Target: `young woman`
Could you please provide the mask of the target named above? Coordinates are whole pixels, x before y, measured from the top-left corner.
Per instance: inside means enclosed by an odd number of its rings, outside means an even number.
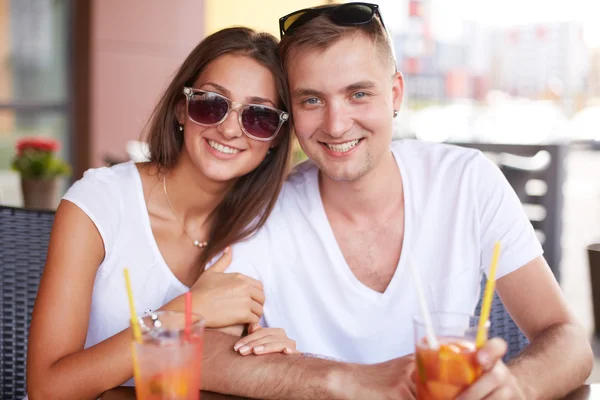
[[[242,275],[223,273],[231,259],[230,245],[250,235],[262,226],[274,204],[285,177],[290,149],[290,129],[287,87],[277,54],[277,41],[271,36],[243,28],[230,28],[206,37],[187,57],[156,107],[149,124],[150,162],[137,164],[131,162],[108,168],[92,169],[66,193],[56,213],[45,270],[41,282],[31,324],[27,376],[30,399],[69,398],[96,398],[107,390],[125,383],[132,385],[131,336],[123,270],[129,268],[137,312],[159,309],[182,310],[184,292],[192,291],[194,311],[205,318],[207,329],[258,323],[265,297],[260,282]],[[264,352],[295,352],[295,344],[277,329],[267,336],[260,328]],[[204,267],[222,254],[214,266],[204,272]]]

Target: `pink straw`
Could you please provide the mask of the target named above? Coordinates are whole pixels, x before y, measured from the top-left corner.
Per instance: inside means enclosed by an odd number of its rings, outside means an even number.
[[[191,291],[188,291],[185,295],[185,336],[186,340],[190,340],[191,333],[192,315],[192,296]]]

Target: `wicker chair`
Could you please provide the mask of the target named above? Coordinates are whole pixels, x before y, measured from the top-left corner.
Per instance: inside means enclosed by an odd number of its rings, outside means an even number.
[[[54,212],[29,210],[0,206],[0,331],[2,335],[0,342],[0,399],[5,400],[23,398],[26,394],[26,362],[29,325],[39,282],[46,258],[50,232],[54,216]]]
[[[490,324],[489,337],[501,337],[507,342],[508,348],[504,360],[506,362],[518,355],[529,342],[508,313],[498,295],[494,294],[490,316]],[[483,294],[485,289],[486,279],[484,278],[481,284],[481,293]],[[482,298],[476,308],[476,315],[480,314]]]

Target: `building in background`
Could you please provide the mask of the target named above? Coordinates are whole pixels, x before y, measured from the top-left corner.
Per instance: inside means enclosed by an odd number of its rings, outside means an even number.
[[[510,28],[492,28],[473,22],[464,21],[462,38],[452,41],[446,41],[431,35],[429,10],[431,6],[428,0],[407,0],[403,26],[394,32],[393,38],[399,67],[406,78],[406,95],[408,103],[414,105],[449,102],[458,99],[469,99],[484,101],[489,90],[499,90],[514,96],[559,101],[567,113],[571,113],[579,108],[584,98],[590,94],[589,84],[595,82],[590,76],[591,57],[582,36],[582,25],[577,22],[569,22],[523,25]]]
[[[561,99],[567,112],[574,112],[574,100],[586,93],[590,66],[590,55],[583,39],[581,25],[576,22],[564,22],[562,23],[540,24],[519,26],[494,32],[491,46],[493,50],[493,63],[496,67],[491,75],[491,86],[515,96],[542,99],[556,100]]]
[[[593,105],[600,105],[600,48],[590,50],[590,66],[588,82],[587,89],[587,93],[586,100]]]
[[[431,36],[430,21],[430,0],[409,0],[403,4],[406,17],[401,19],[404,23],[403,28],[395,32],[392,36],[398,67],[406,79],[405,97],[408,103],[443,98],[445,94],[443,74],[436,68],[434,56],[435,54],[434,43]]]

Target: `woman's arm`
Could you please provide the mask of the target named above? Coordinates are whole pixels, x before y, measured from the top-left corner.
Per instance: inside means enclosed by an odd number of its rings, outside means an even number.
[[[94,280],[105,253],[102,239],[95,225],[79,207],[67,201],[62,201],[57,210],[51,235],[47,259],[38,292],[32,318],[29,342],[27,369],[28,392],[31,400],[48,399],[98,398],[104,391],[121,384],[132,376],[131,348],[131,335],[128,329],[88,349],[83,350],[87,334]]]
[[[96,345],[84,350],[88,327],[94,282],[96,274],[105,254],[103,240],[93,222],[79,207],[68,201],[62,201],[57,211],[51,235],[47,260],[35,304],[30,332],[27,375],[29,396],[32,400],[49,399],[97,398],[105,391],[120,385],[132,377],[133,373],[131,354],[131,333],[129,328]],[[257,323],[261,315],[264,296],[260,282],[241,274],[229,274],[223,273],[231,260],[230,254],[226,254],[211,269],[203,273],[192,289],[194,310],[205,316],[207,328],[227,327],[236,324]],[[179,296],[160,309],[183,311],[184,305],[183,296]]]

